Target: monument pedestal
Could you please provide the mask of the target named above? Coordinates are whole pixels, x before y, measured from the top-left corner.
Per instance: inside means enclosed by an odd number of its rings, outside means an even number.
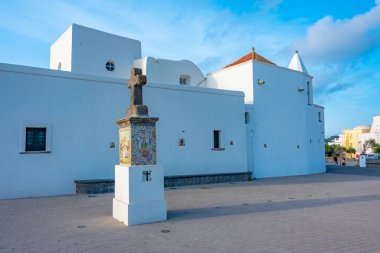
[[[142,70],[137,68],[131,68],[131,77],[128,81],[128,85],[131,90],[131,94],[130,105],[127,111],[126,117],[117,121],[119,128],[119,149],[120,165],[115,165],[115,197],[113,200],[113,217],[129,226],[147,223],[162,221],[167,219],[167,204],[164,198],[164,174],[162,166],[156,165],[157,161],[156,150],[156,124],[158,118],[148,117],[148,107],[143,105],[142,90],[142,86],[146,84],[146,76],[142,74]]]
[[[113,200],[113,217],[124,223],[125,225],[130,226],[147,223],[162,221],[167,219],[167,204],[164,198],[164,180],[163,167],[158,165],[141,165],[137,166],[115,165],[115,197]]]

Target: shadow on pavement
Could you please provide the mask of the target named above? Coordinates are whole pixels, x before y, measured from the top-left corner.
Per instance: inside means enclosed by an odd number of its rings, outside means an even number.
[[[241,205],[219,206],[202,208],[186,209],[182,210],[168,211],[168,219],[173,221],[182,220],[201,219],[215,217],[236,215],[256,213],[270,212],[285,211],[297,209],[313,208],[351,203],[357,202],[380,201],[380,194],[373,195],[355,196],[346,197],[328,198],[322,199],[292,200],[279,202],[257,203],[249,204],[251,203],[242,203]]]

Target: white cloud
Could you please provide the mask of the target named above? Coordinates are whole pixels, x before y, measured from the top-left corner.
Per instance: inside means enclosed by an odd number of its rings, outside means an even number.
[[[331,16],[327,16],[319,20],[314,24],[308,28],[306,37],[295,42],[294,48],[299,49],[308,61],[337,61],[353,59],[377,46],[380,42],[380,0],[376,0],[377,5],[365,13],[354,16],[350,19],[336,20]]]
[[[138,1],[116,1],[106,2],[97,0],[76,2],[77,1],[42,1],[38,7],[34,1],[26,1],[20,6],[16,6],[14,10],[0,9],[0,29],[6,30],[46,44],[52,44],[65,29],[72,23],[76,23],[112,33],[140,40],[142,42],[143,54],[161,58],[176,59],[189,59],[200,65],[205,73],[224,66],[249,52],[253,45],[263,55],[271,59],[282,43],[289,40],[290,25],[279,25],[275,19],[268,15],[263,19],[263,10],[269,10],[277,7],[281,0],[277,0],[273,3],[267,0],[261,1],[261,8],[256,12],[244,12],[236,14],[227,7],[213,5],[209,3],[200,2],[196,4],[192,2],[146,2],[142,0]]]

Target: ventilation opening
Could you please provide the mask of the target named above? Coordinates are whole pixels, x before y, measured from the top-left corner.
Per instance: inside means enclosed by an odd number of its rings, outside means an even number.
[[[180,85],[189,85],[191,80],[191,76],[189,75],[184,74],[180,75],[179,81]]]
[[[213,133],[213,148],[216,149],[220,149],[221,147],[221,131],[219,130],[214,130]]]
[[[248,124],[250,121],[250,113],[249,112],[245,112],[245,124]]]

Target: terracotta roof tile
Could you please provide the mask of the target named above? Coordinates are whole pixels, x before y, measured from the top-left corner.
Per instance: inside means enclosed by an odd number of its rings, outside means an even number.
[[[225,68],[227,68],[241,63],[246,62],[250,60],[254,60],[270,64],[277,65],[272,62],[268,60],[259,54],[255,52],[254,48],[252,48],[252,52],[249,53],[245,55],[239,59],[232,63],[224,67]]]

